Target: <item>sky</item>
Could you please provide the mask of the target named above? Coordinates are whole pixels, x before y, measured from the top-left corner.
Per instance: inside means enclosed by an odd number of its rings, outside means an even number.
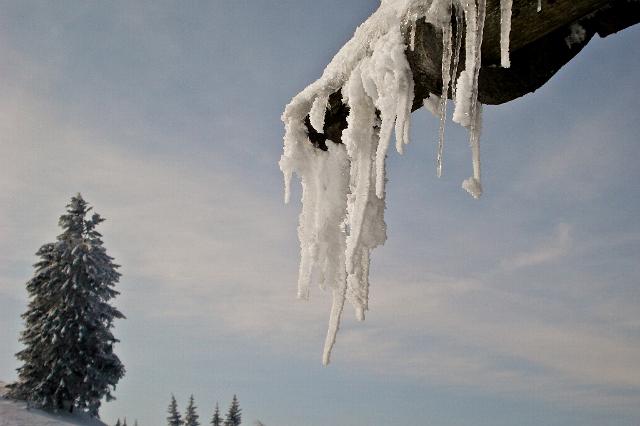
[[[298,249],[296,231],[301,192],[296,182],[290,205],[283,205],[282,177],[276,164],[282,152],[282,110],[291,97],[320,76],[325,65],[378,3],[338,1],[78,1],[0,1],[0,245],[0,381],[16,379],[18,342],[36,250],[61,232],[56,223],[70,197],[79,191],[107,221],[100,225],[107,250],[121,266],[120,296],[113,302],[128,318],[116,322],[117,351],[128,372],[115,389],[116,400],[103,405],[100,416],[109,423],[122,416],[143,426],[163,423],[172,392],[183,410],[192,393],[203,421],[209,421],[217,401],[224,412],[237,393],[246,425],[260,419],[266,426],[379,426],[393,424],[441,426],[640,425],[640,121],[640,51],[640,26],[592,42],[540,90],[505,105],[485,107],[482,146],[484,195],[476,201],[459,187],[472,169],[466,133],[453,123],[448,124],[443,178],[434,176],[438,121],[421,109],[412,114],[411,142],[403,156],[391,152],[388,163],[387,210],[388,242],[372,255],[370,311],[362,324],[347,310],[330,365],[322,368],[321,356],[331,296],[316,288],[307,302],[296,300]]]

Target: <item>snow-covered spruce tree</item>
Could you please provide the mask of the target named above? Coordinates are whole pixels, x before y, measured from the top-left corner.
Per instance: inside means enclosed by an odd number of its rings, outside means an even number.
[[[184,419],[184,426],[200,426],[198,419],[199,417],[196,411],[196,407],[194,403],[194,398],[191,394],[189,401],[186,411]]]
[[[241,410],[239,406],[238,400],[236,395],[234,394],[231,404],[224,423],[224,426],[239,426],[241,423]]]
[[[211,421],[211,425],[214,426],[222,426],[222,419],[220,415],[219,406],[217,402],[216,403],[216,404],[213,416]]]
[[[118,267],[107,253],[96,226],[105,220],[96,213],[85,219],[91,209],[79,193],[70,200],[66,213],[60,217],[59,224],[63,231],[54,242],[43,245],[36,254],[41,258],[35,265],[35,275],[26,283],[30,299],[27,311],[22,316],[25,321],[25,328],[20,338],[25,348],[15,355],[23,364],[18,370],[18,381],[10,386],[10,396],[29,401],[36,406],[73,411],[74,407],[97,417],[102,398],[108,401],[114,399],[111,393],[126,370],[112,349],[117,341],[111,331],[115,319],[125,317],[108,302],[120,293],[113,289],[119,278]]]
[[[177,407],[177,403],[175,398],[172,393],[170,403],[168,409],[169,416],[167,418],[167,426],[179,426],[183,425],[182,419]]]

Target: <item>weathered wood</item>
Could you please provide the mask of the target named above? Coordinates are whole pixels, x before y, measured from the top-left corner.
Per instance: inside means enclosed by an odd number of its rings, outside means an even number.
[[[537,12],[537,2],[530,0],[513,0],[512,15],[512,31],[510,37],[511,50],[516,51],[545,36],[560,28],[566,27],[580,19],[613,3],[624,3],[628,1],[594,0],[543,0],[541,12]],[[500,0],[488,0],[482,49],[483,63],[494,64],[500,64]]]
[[[499,104],[508,102],[538,89],[579,52],[596,33],[603,37],[640,22],[640,1],[631,0],[542,0],[542,11],[537,12],[537,0],[513,0],[512,17],[512,29],[510,37],[511,68],[500,68],[500,0],[487,0],[487,12],[482,47],[482,66],[479,78],[479,101],[485,104]],[[416,39],[414,51],[407,50],[406,55],[414,77],[414,99],[413,110],[420,108],[425,98],[431,93],[441,95],[442,89],[441,63],[442,49],[442,33],[422,19],[416,27]],[[346,128],[346,120],[349,110],[342,102],[341,96],[338,91],[330,97],[323,133],[318,133],[307,123],[310,139],[317,148],[326,149],[326,139],[340,143],[342,131]],[[584,37],[581,42],[567,43],[572,24],[579,24],[584,30]],[[461,65],[465,59],[462,51]]]
[[[479,101],[485,104],[499,104],[508,102],[536,90],[548,81],[552,76],[581,51],[596,33],[603,37],[623,29],[640,21],[640,2],[626,0],[581,2],[581,1],[566,2],[558,0],[552,3],[548,0],[540,13],[534,8],[522,6],[514,11],[515,16],[512,22],[511,49],[511,67],[506,69],[499,67],[499,36],[495,38],[499,28],[490,29],[483,41],[483,64],[479,79]],[[582,42],[568,42],[574,24],[579,25],[584,32]],[[499,26],[499,17],[491,16],[486,25]],[[522,26],[526,30],[519,30],[518,24]],[[524,4],[526,0],[513,3]],[[597,8],[592,11],[589,6]]]

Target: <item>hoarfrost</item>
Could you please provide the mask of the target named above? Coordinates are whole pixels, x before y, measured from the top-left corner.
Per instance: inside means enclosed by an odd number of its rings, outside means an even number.
[[[479,145],[481,121],[481,105],[478,101],[478,78],[481,60],[481,46],[487,0],[382,0],[379,9],[357,29],[352,39],[345,44],[326,68],[321,77],[292,99],[281,116],[285,125],[284,152],[279,164],[285,179],[285,201],[289,202],[291,177],[295,173],[300,177],[302,186],[302,207],[298,229],[301,251],[298,286],[298,298],[308,299],[312,281],[316,280],[321,288],[331,289],[333,300],[323,355],[323,364],[329,363],[346,301],[352,306],[358,319],[363,321],[368,307],[370,257],[373,249],[386,241],[386,226],[384,221],[386,172],[385,164],[392,133],[396,141],[396,149],[400,154],[409,140],[410,117],[414,91],[412,73],[405,55],[405,50],[414,48],[416,21],[423,19],[443,32],[442,97],[431,93],[423,103],[440,121],[436,174],[441,175],[447,100],[450,93],[455,103],[453,120],[469,130],[473,175],[462,183],[463,188],[476,198],[481,194]],[[329,95],[339,91],[349,110],[347,126],[342,135],[342,145],[327,141],[327,151],[316,150],[310,142],[305,122],[307,115],[313,128],[322,134]],[[511,0],[502,0],[501,49],[503,67],[508,61],[508,35],[510,28]],[[456,79],[462,45],[463,24],[465,57],[464,68]],[[454,33],[452,17],[456,20]]]
[[[311,124],[316,131],[323,134],[323,130],[325,118],[325,114],[328,101],[328,95],[317,96],[312,105],[309,115]]]
[[[423,106],[432,114],[437,117],[439,114],[440,97],[434,94],[429,94],[429,96],[423,100]]]
[[[570,26],[570,34],[565,38],[565,42],[568,48],[572,48],[573,45],[582,43],[586,37],[586,30],[579,23],[575,23]]]

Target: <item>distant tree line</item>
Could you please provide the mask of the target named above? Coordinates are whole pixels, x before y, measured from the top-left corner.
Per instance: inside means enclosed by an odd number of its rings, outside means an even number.
[[[126,418],[126,416],[122,422],[121,422],[119,418],[118,417],[116,424],[115,422],[115,426],[128,426]],[[133,426],[138,426],[138,423],[136,419]]]
[[[202,426],[199,420],[199,416],[197,413],[193,395],[190,396],[188,405],[183,418],[180,414],[175,397],[172,394],[168,409],[167,426]],[[224,421],[221,416],[217,401],[215,407],[211,420],[209,424],[213,426],[241,426],[241,409],[236,395],[234,395],[226,415]]]

